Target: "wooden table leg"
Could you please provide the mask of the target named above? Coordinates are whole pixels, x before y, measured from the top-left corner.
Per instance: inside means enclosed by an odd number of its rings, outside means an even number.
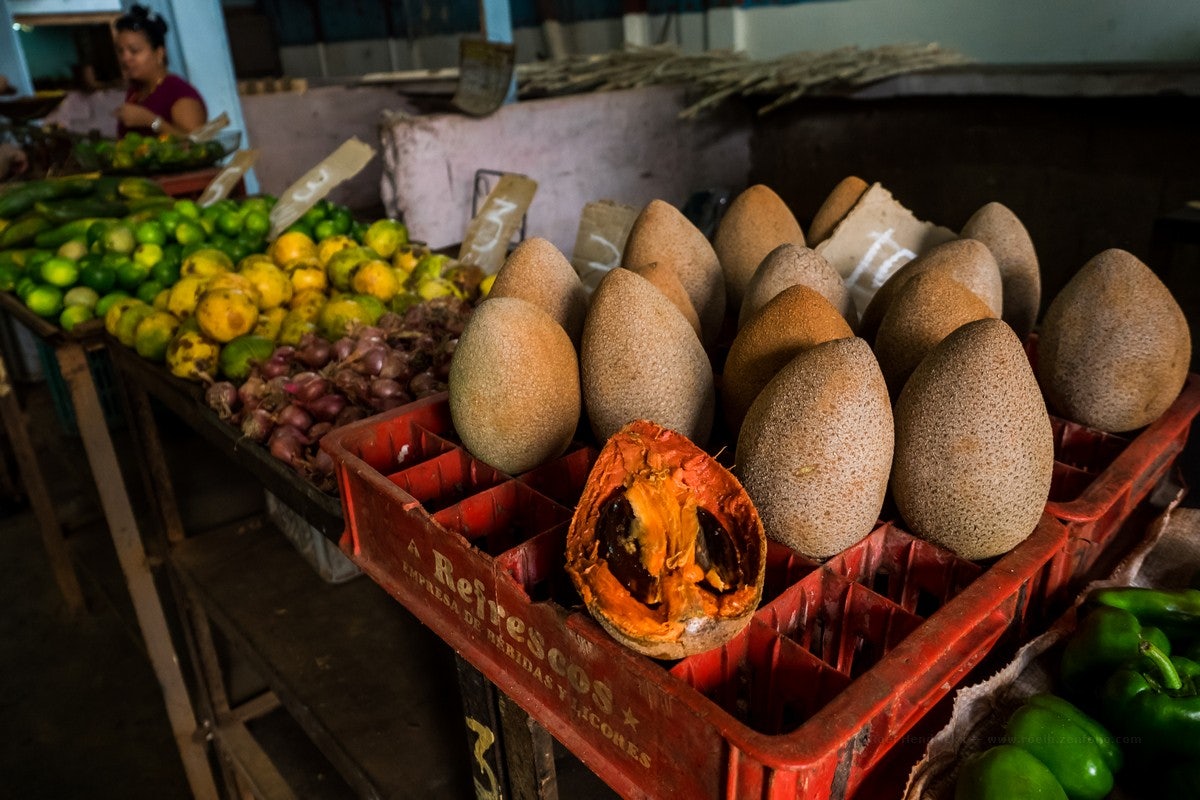
[[[118,559],[128,587],[150,660],[163,692],[168,717],[193,795],[199,800],[217,800],[219,795],[208,757],[208,746],[203,733],[199,731],[181,669],[120,468],[107,423],[82,345],[73,340],[55,347],[55,355],[70,392],[80,433]]]
[[[54,510],[54,505],[39,464],[37,453],[29,437],[28,420],[18,401],[10,381],[4,359],[0,354],[0,412],[30,504],[38,521],[42,539],[53,573],[69,612],[73,614],[81,612],[85,607],[83,593],[66,544],[61,524]]]

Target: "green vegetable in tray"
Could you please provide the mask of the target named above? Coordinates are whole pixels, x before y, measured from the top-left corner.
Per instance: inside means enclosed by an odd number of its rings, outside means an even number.
[[[147,137],[130,132],[119,140],[91,139],[78,142],[75,152],[77,159],[87,167],[111,172],[131,174],[151,174],[175,172],[210,166],[228,153],[218,141],[196,142],[186,138],[169,135],[157,137]],[[136,196],[121,191],[122,197],[131,198]]]
[[[1001,744],[969,756],[959,768],[955,789],[955,800],[1068,800],[1067,795],[1050,769],[1028,751],[1015,745]]]

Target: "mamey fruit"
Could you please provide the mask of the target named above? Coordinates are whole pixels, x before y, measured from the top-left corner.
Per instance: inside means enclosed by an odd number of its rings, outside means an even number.
[[[898,395],[908,377],[928,352],[952,332],[965,323],[995,315],[979,297],[943,272],[934,271],[916,275],[900,289],[880,324],[874,347],[881,368],[893,396]]]
[[[886,385],[873,354],[861,338],[843,338],[822,343],[800,353],[772,379],[753,402],[738,435],[736,458],[738,473],[762,517],[767,536],[813,559],[826,559],[871,533],[883,504],[893,452],[893,419]]]
[[[622,267],[635,267],[654,262],[671,266],[685,289],[700,320],[704,344],[714,342],[723,323],[726,307],[726,294],[724,276],[715,251],[702,232],[675,207],[661,200],[652,200],[640,213],[631,227],[622,256]]]
[[[1191,356],[1191,341],[1186,317],[1170,292],[1146,265],[1126,251],[1111,248],[1095,256],[1068,282],[1051,303],[1044,318],[1038,341],[1038,376],[1050,407],[1066,418],[1103,431],[1120,432],[1135,430],[1157,419],[1177,397],[1186,380]]]
[[[805,246],[805,238],[800,225],[782,198],[766,185],[756,184],[744,190],[732,202],[719,223],[713,239],[713,246],[725,276],[727,301],[730,307],[736,309],[741,307],[744,290],[764,257],[776,247],[785,243],[801,247]]]
[[[780,292],[794,284],[804,284],[814,289],[828,300],[843,316],[852,329],[858,324],[858,312],[840,274],[825,258],[811,249],[790,244],[783,244],[769,252],[759,265],[746,288],[739,314],[738,327],[744,325],[754,313]]]
[[[574,343],[579,342],[587,306],[587,293],[577,274],[565,256],[550,242],[543,238],[534,237],[521,242],[508,257],[497,273],[489,292],[489,297],[519,297],[541,308],[562,326]]]
[[[524,472],[561,454],[569,444],[580,418],[580,389],[576,353],[567,334],[557,322],[535,304],[515,297],[491,297],[473,312],[459,340],[449,372],[449,405],[455,428],[470,454],[509,475]]]
[[[1023,342],[1033,328],[1040,307],[1041,289],[1039,264],[1034,246],[1026,228],[1012,211],[998,202],[991,202],[978,209],[968,220],[961,232],[961,236],[983,242],[995,257],[1000,272],[1003,289],[1003,320],[1009,324]]]
[[[617,431],[602,448],[584,487],[567,535],[566,569],[590,614],[617,640],[635,651],[655,658],[676,659],[715,648],[743,630],[760,602],[765,573],[766,545],[763,528],[753,503],[736,479],[715,460],[681,434],[640,419]]]
[[[676,306],[696,332],[697,337],[701,337],[702,333],[699,319],[684,288],[680,282],[673,268],[667,265],[655,262],[631,268],[631,270],[651,283],[657,288]]]
[[[895,407],[896,443],[891,485],[895,502],[910,531],[967,559],[987,559],[1006,552],[1031,534],[1042,514],[1049,491],[1054,457],[1052,432],[1045,404],[1021,342],[1007,324],[997,319],[982,319],[959,327],[934,348],[914,370],[900,394]]]
[[[838,183],[823,202],[814,215],[809,227],[808,244],[813,247],[828,238],[837,226],[847,215],[862,196],[871,187],[863,180],[855,176],[848,176]]]
[[[647,419],[676,431],[703,446],[711,432],[715,402],[712,368],[703,346],[686,320],[669,300],[649,282],[627,269],[613,269],[604,277],[593,294],[584,326],[580,359],[585,407],[595,436],[602,442],[632,420]]]
[[[722,397],[726,422],[732,435],[736,436],[748,409],[764,386],[789,362],[799,353],[826,341],[853,336],[853,332],[835,308],[815,290],[800,283],[786,289],[771,300],[743,326],[731,344],[722,375]]]

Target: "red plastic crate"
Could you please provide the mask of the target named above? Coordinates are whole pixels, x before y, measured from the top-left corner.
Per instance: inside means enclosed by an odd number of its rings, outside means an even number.
[[[1028,539],[991,565],[972,564],[887,522],[823,566],[770,542],[763,602],[747,630],[721,648],[677,661],[650,660],[618,645],[586,614],[563,568],[566,528],[597,451],[578,445],[559,459],[521,476],[503,475],[472,458],[456,439],[444,394],[333,431],[321,444],[336,461],[347,530],[341,546],[367,572],[625,797],[770,798],[846,798],[908,731],[997,646],[1012,647],[1065,608],[1098,559],[1124,543],[1114,533],[1162,476],[1181,449],[1200,403],[1197,376],[1190,376],[1186,390],[1162,419],[1129,440],[1054,419],[1057,460],[1049,510]]]

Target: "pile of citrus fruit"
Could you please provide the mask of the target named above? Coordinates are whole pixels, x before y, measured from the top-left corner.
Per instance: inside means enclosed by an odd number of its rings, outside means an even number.
[[[308,333],[335,341],[357,325],[372,325],[387,311],[401,313],[427,300],[451,297],[478,300],[483,273],[409,241],[406,227],[397,220],[355,221],[347,208],[322,199],[273,241],[267,241],[274,198],[267,196],[221,200],[202,209],[192,200],[170,198],[142,182],[136,210],[118,217],[82,217],[22,235],[17,246],[0,250],[0,290],[12,290],[32,312],[68,330],[99,319],[108,333],[147,359],[165,363],[174,375],[192,380],[239,379],[278,345],[297,344]],[[66,201],[61,198],[44,203],[45,214]]]

